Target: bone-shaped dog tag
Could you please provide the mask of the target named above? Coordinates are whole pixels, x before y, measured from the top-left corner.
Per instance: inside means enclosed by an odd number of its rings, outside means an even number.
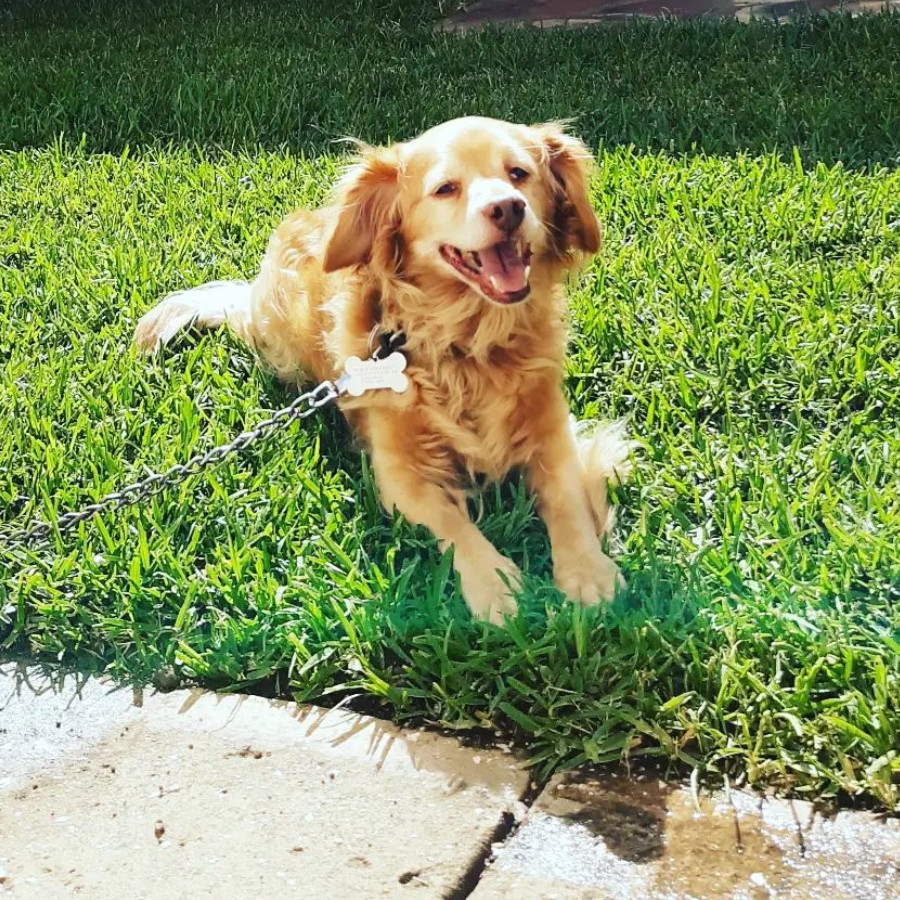
[[[338,380],[338,388],[356,398],[371,390],[389,388],[398,394],[408,389],[409,379],[404,373],[407,363],[406,357],[401,352],[394,352],[385,358],[363,360],[353,355],[346,360],[344,375]]]

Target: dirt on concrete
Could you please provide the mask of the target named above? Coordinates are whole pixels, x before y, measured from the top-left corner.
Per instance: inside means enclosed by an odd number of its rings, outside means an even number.
[[[768,799],[743,791],[694,794],[688,787],[619,777],[593,778],[580,772],[556,777],[534,804],[522,828],[502,847],[471,900],[504,900],[514,891],[517,900],[694,900],[900,900],[900,822],[853,811],[825,817],[809,803]]]

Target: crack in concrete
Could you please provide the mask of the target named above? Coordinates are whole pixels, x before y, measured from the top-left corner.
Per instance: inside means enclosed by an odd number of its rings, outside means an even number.
[[[479,885],[491,858],[495,853],[498,844],[506,844],[515,834],[525,821],[528,815],[518,820],[511,812],[507,811],[502,814],[501,819],[494,831],[484,845],[480,853],[475,857],[467,870],[463,873],[455,886],[446,895],[445,900],[465,900],[471,896]],[[529,811],[550,780],[530,781],[526,790],[519,796],[518,801]]]

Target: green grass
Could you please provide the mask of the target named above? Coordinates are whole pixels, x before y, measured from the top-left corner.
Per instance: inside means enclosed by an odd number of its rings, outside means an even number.
[[[336,413],[329,412],[143,507],[103,518],[45,551],[0,550],[0,645],[111,670],[123,678],[187,681],[315,698],[354,696],[397,718],[419,717],[451,727],[480,726],[515,736],[541,768],[646,757],[699,768],[705,777],[742,773],[754,784],[900,809],[900,179],[897,169],[900,17],[816,19],[787,26],[648,22],[596,31],[444,37],[430,31],[431,11],[421,1],[347,4],[278,4],[131,3],[14,5],[0,10],[0,248],[0,517],[3,530],[83,504],[123,483],[220,442],[287,402],[289,394],[257,369],[246,350],[226,335],[188,336],[152,364],[135,356],[128,343],[136,318],[165,291],[215,278],[252,274],[272,226],[294,205],[321,202],[341,163],[334,136],[401,137],[450,115],[476,111],[528,120],[572,115],[600,158],[593,199],[606,225],[606,251],[572,287],[575,324],[567,384],[573,410],[588,417],[626,416],[643,444],[634,481],[619,491],[621,556],[630,589],[609,608],[584,613],[564,602],[551,586],[546,536],[520,483],[513,480],[486,495],[481,527],[529,573],[521,616],[504,631],[469,620],[448,564],[427,534],[381,514],[367,468]]]

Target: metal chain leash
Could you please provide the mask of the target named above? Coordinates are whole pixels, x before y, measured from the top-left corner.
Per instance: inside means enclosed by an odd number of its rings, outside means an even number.
[[[324,381],[312,390],[300,395],[289,405],[279,410],[252,428],[236,436],[232,441],[191,457],[186,463],[174,465],[163,472],[152,474],[104,497],[80,510],[65,513],[52,523],[39,523],[31,527],[4,537],[4,546],[35,544],[46,541],[54,531],[64,532],[102,512],[118,510],[159,494],[164,490],[180,483],[230,456],[243,450],[275,432],[286,429],[295,421],[303,419],[338,399],[342,392],[341,385],[331,381]]]

